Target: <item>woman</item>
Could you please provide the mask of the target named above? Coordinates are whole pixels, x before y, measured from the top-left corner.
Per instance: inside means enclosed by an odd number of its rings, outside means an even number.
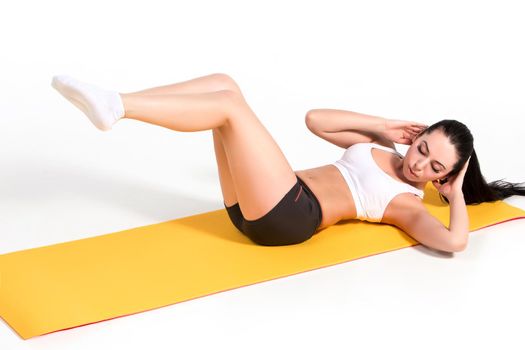
[[[311,169],[294,171],[277,144],[246,102],[236,82],[228,75],[218,73],[174,84],[128,93],[119,93],[85,83],[66,75],[53,76],[52,86],[89,117],[97,128],[107,131],[121,118],[133,119],[184,132],[212,130],[219,176],[225,207],[233,224],[255,243],[268,246],[297,244],[303,242],[319,231],[342,220],[358,219],[395,225],[424,245],[439,250],[451,252],[462,251],[467,246],[469,225],[466,204],[498,200],[513,195],[525,195],[525,189],[514,184],[500,181],[487,184],[481,175],[470,132],[462,123],[452,120],[443,120],[429,127],[417,122],[393,120],[347,111],[328,109],[313,109],[306,114],[306,126],[316,135],[346,150],[342,158],[334,163]],[[429,180],[450,205],[451,222],[448,228],[430,214],[422,203],[423,191]],[[410,145],[405,157],[395,150],[394,142]]]

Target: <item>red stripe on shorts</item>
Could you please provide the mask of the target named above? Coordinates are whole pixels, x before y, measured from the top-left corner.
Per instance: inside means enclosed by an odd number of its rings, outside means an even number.
[[[297,201],[299,197],[302,192],[302,185],[300,185],[300,189],[294,201],[294,202],[298,202]]]

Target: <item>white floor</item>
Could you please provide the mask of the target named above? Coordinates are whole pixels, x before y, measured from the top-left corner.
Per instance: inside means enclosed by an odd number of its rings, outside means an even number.
[[[372,5],[305,5],[299,17],[294,6],[269,2],[250,8],[239,5],[230,13],[210,0],[204,5],[129,5],[120,17],[124,4],[92,3],[89,8],[33,2],[30,7],[12,4],[5,20],[0,21],[0,32],[9,33],[3,43],[1,62],[0,105],[0,254],[107,233],[223,208],[210,132],[182,133],[130,120],[120,121],[111,132],[101,132],[49,85],[53,74],[67,73],[95,84],[124,92],[183,80],[218,71],[229,73],[237,80],[253,108],[283,150],[295,170],[333,163],[343,151],[312,135],[304,126],[304,114],[310,108],[340,108],[397,119],[418,120],[429,124],[447,117],[465,122],[475,135],[475,145],[486,180],[525,181],[524,148],[524,54],[516,43],[523,28],[519,11],[458,2],[425,9],[421,2]],[[138,314],[42,336],[23,341],[6,323],[0,320],[0,349],[90,349],[98,347],[209,349],[272,348],[375,349],[379,348],[428,349],[490,348],[523,349],[522,322],[525,312],[523,272],[525,265],[525,220],[515,220],[471,233],[468,250],[451,255],[437,254],[419,245],[289,277],[245,287]],[[525,210],[525,197],[511,197],[505,201]],[[193,27],[192,38],[179,34]]]

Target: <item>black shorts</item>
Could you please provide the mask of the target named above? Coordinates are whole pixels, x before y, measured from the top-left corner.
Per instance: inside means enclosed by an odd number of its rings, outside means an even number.
[[[247,220],[243,217],[238,203],[230,207],[225,206],[231,220],[235,227],[249,238],[256,244],[268,246],[274,246],[298,244],[307,240],[313,236],[316,232],[321,223],[322,217],[322,212],[319,202],[314,194],[300,178],[296,176],[297,182],[290,190],[278,203],[278,204],[262,217],[255,220]]]

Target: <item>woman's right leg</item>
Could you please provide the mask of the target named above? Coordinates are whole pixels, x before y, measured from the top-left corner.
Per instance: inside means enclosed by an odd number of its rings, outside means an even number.
[[[203,93],[224,90],[229,90],[236,91],[240,94],[242,94],[238,85],[231,77],[226,74],[220,73],[215,73],[172,84],[150,88],[130,93],[136,95],[151,95],[174,94]],[[222,192],[224,205],[230,208],[238,202],[235,186],[231,173],[227,156],[220,133],[218,129],[213,129],[212,131],[214,148],[218,170],[218,174]]]
[[[295,174],[278,145],[239,93],[230,89],[205,93],[155,95],[133,94],[121,94],[125,110],[125,117],[157,125],[178,131],[192,132],[212,129],[219,132],[226,152],[241,211],[247,220],[255,220],[265,215],[278,203],[297,181]]]

